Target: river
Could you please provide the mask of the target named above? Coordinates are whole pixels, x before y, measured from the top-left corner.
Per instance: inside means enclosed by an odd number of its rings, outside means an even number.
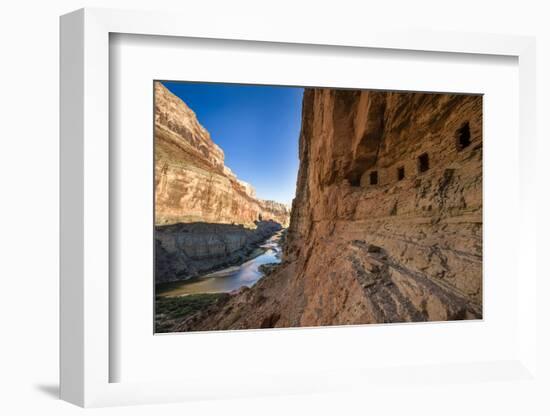
[[[200,277],[176,283],[172,283],[158,294],[161,296],[180,296],[201,293],[214,293],[231,292],[245,286],[251,287],[259,280],[263,277],[263,272],[259,270],[261,265],[273,263],[280,263],[281,259],[281,249],[280,242],[283,231],[279,231],[263,243],[260,247],[265,251],[261,254],[239,265],[213,272]]]

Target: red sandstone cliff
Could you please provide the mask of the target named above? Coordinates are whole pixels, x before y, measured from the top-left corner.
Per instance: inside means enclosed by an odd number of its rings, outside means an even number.
[[[238,179],[224,163],[224,152],[213,142],[207,130],[201,126],[194,113],[184,102],[165,88],[160,82],[155,82],[155,225],[197,222],[236,224],[242,224],[252,228],[261,215],[263,220],[273,220],[288,227],[290,210],[284,204],[256,199],[254,188],[249,184]]]
[[[262,279],[252,288],[180,324],[178,330],[227,329],[351,324],[436,320],[473,319],[482,317],[482,96],[463,95],[307,89],[304,95],[300,144],[300,168],[283,263],[276,271]]]

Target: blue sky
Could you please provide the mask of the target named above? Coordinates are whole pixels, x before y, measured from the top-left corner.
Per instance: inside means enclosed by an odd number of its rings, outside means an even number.
[[[199,121],[209,132],[214,142],[223,149],[225,156],[225,163],[239,178],[253,185],[259,198],[268,199],[290,204],[295,194],[296,180],[299,162],[298,155],[298,142],[301,124],[301,108],[303,89],[291,87],[253,86],[233,84],[218,84],[171,82],[162,82],[168,89],[183,100],[196,114]]]

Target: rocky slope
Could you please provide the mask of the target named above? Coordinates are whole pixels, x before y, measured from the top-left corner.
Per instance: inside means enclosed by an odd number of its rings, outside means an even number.
[[[174,95],[159,82],[155,82],[155,225],[197,222],[239,224],[254,228],[258,219],[275,221],[288,227],[290,211],[286,205],[257,199],[253,186],[238,179],[229,168],[224,165],[224,153],[213,141],[208,132],[201,126],[194,113],[183,101]]]
[[[328,325],[482,318],[482,96],[462,95],[309,89],[304,94],[300,143],[300,169],[283,264],[251,289],[216,304],[203,313],[182,321],[178,330],[229,329]]]

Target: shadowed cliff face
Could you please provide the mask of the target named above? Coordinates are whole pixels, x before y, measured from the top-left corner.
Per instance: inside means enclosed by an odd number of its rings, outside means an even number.
[[[218,269],[241,263],[248,259],[256,250],[258,244],[262,242],[282,228],[280,224],[272,221],[262,221],[256,223],[256,227],[252,229],[241,225],[200,223],[183,223],[156,227],[155,238],[155,283],[163,283],[184,280]]]
[[[276,221],[284,226],[288,226],[290,212],[286,205],[273,201],[265,201],[256,198],[254,188],[249,184],[238,179],[224,163],[224,153],[212,140],[208,132],[201,126],[192,110],[180,99],[167,90],[160,82],[155,82],[155,225],[197,222],[241,224],[252,228],[258,219]]]
[[[481,318],[482,312],[482,97],[465,95],[352,91],[309,89],[304,94],[300,143],[300,167],[283,264],[251,289],[232,297],[223,304],[214,306],[189,322],[183,321],[178,330],[201,330],[329,325]]]

